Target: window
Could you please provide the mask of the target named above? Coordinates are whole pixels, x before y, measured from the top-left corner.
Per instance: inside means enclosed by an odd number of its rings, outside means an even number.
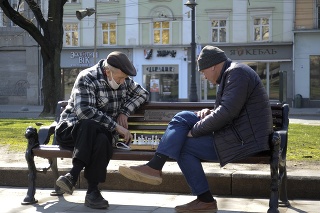
[[[5,16],[2,10],[0,8],[0,27],[4,27],[5,25]]]
[[[313,100],[320,100],[320,55],[312,55],[314,56],[310,56],[310,99]]]
[[[317,0],[316,9],[316,15],[317,21],[316,19],[317,23],[316,24],[318,29],[320,29],[320,0]]]
[[[79,46],[79,39],[78,24],[76,23],[68,23],[64,24],[64,46],[68,47]]]
[[[252,41],[257,42],[267,42],[272,41],[272,31],[271,33],[272,25],[272,13],[274,9],[274,7],[268,7],[264,8],[252,8],[248,9],[248,11],[251,17],[251,31]]]
[[[226,42],[226,25],[227,21],[226,20],[222,20],[216,19],[218,20],[213,20],[212,19],[211,24],[212,42]]]
[[[256,71],[260,78],[267,91],[268,96],[269,94],[269,99],[274,100],[279,100],[280,96],[280,63],[278,62],[242,62],[244,63],[251,67],[252,69]]]
[[[211,42],[216,43],[224,43],[228,42],[228,21],[230,14],[233,11],[229,9],[205,9],[206,14],[207,12],[208,20],[209,20],[208,25],[210,32],[208,32],[211,36]]]
[[[256,18],[258,17],[254,18],[254,24],[253,28],[254,36],[254,41],[261,41],[259,42],[269,41],[269,18],[264,18],[266,17]]]
[[[153,23],[153,43],[156,44],[170,44],[170,22],[166,21],[161,22],[159,21]]]
[[[171,27],[171,21],[175,19],[172,11],[168,8],[163,6],[159,6],[152,9],[150,13],[150,18],[152,19],[150,27],[150,32],[153,38],[152,37],[151,42],[153,39],[153,44],[158,45],[166,45],[171,44],[172,40],[171,35],[172,32]]]
[[[114,22],[108,22],[106,23],[102,23],[102,31],[103,45],[116,45],[117,43],[116,25],[116,23]]]
[[[150,102],[165,102],[167,101],[174,102],[178,101],[179,91],[179,65],[158,65],[152,64],[154,65],[142,65],[143,73],[143,84],[146,89],[150,92]]]
[[[13,22],[5,15],[1,9],[0,10],[0,27],[16,27],[17,25]],[[14,10],[20,12],[18,13],[23,14],[24,10],[24,1],[14,0],[9,1],[11,5]]]

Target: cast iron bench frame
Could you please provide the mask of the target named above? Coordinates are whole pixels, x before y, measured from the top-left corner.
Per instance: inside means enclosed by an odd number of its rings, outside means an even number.
[[[286,156],[288,139],[289,113],[289,108],[288,104],[281,104],[271,104],[274,133],[270,138],[270,151],[257,154],[233,163],[260,164],[270,164],[271,181],[269,207],[268,212],[278,212],[279,201],[283,206],[290,206],[287,196],[287,183]],[[58,196],[64,194],[55,183],[56,180],[59,176],[57,161],[58,158],[72,158],[72,151],[64,149],[56,145],[54,137],[51,145],[48,144],[52,135],[54,135],[55,126],[59,120],[60,114],[67,104],[67,101],[60,101],[57,105],[55,120],[50,126],[41,126],[37,132],[37,128],[28,127],[25,134],[28,141],[28,145],[26,151],[25,156],[28,166],[28,188],[27,195],[21,204],[25,205],[37,203],[38,202],[34,197],[36,189],[36,178],[38,172],[46,173],[51,168],[54,177],[54,191],[49,195]],[[158,131],[164,131],[167,125],[158,125],[159,123],[166,124],[176,112],[184,110],[197,111],[206,108],[213,109],[213,102],[150,102],[140,107],[134,114],[129,117],[129,129],[132,133],[135,131],[155,131],[157,136],[160,138],[162,134]],[[151,159],[154,154],[154,150],[143,151],[139,150],[132,150],[128,151],[115,148],[112,160],[132,160],[147,161]],[[40,170],[36,168],[34,158],[35,156],[44,158],[49,160],[49,166]]]

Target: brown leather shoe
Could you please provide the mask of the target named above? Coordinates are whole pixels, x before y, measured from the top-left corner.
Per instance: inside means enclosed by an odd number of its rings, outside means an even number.
[[[215,201],[209,203],[201,202],[200,200],[196,199],[184,205],[177,206],[175,207],[175,211],[181,213],[194,213],[198,212],[205,213],[215,213],[218,211],[216,199]]]
[[[132,166],[128,167],[124,166],[119,166],[119,170],[120,174],[121,174],[127,178],[134,181],[141,182],[153,185],[158,185],[162,183],[162,177],[161,171],[157,170],[154,169],[146,165],[141,165],[139,166]]]

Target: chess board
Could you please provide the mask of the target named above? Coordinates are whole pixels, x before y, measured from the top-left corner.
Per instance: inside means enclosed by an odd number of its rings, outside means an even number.
[[[142,145],[130,144],[131,151],[132,150],[148,150],[155,151],[157,149],[158,145]]]
[[[130,144],[131,151],[132,150],[150,150],[154,151],[157,149],[159,142],[159,138],[155,135],[150,135],[149,137],[141,135],[136,136],[138,135],[135,132],[134,134],[133,143]]]

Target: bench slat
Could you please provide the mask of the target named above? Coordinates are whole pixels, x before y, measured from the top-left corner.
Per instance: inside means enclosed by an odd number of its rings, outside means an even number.
[[[71,158],[73,153],[72,151],[59,147],[61,146],[55,145],[41,145],[38,147],[36,147],[32,150],[34,155],[39,157],[46,158]],[[137,150],[131,151],[114,148],[114,151],[112,159],[115,160],[130,160],[147,161],[151,159],[154,155],[155,151],[143,151]],[[239,161],[234,162],[237,163],[250,163],[269,164],[270,162],[270,155],[268,152],[264,152],[258,154]]]

